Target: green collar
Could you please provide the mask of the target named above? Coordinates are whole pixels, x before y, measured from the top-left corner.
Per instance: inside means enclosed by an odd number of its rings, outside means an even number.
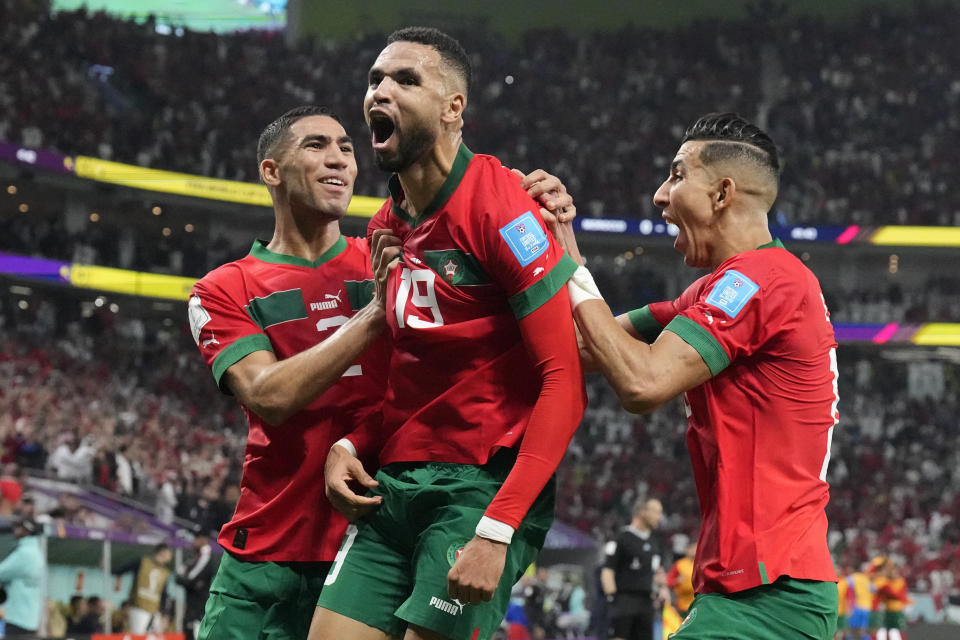
[[[398,205],[405,198],[397,174],[391,176],[388,182],[388,187],[392,197],[392,210],[395,215],[406,222],[413,229],[445,204],[461,182],[471,158],[475,155],[461,142],[450,172],[443,184],[431,202],[418,217],[413,218]]]
[[[347,247],[347,240],[341,235],[336,242],[315,261],[311,261],[301,257],[277,253],[271,251],[266,248],[267,242],[260,240],[255,240],[249,254],[250,255],[264,262],[275,264],[284,264],[311,268],[315,268],[334,258],[344,251]]]
[[[771,242],[761,245],[756,249],[775,248],[785,248],[783,244],[779,238],[774,238]]]

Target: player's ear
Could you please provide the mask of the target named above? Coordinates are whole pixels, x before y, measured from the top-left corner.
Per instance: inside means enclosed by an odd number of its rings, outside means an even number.
[[[448,97],[446,108],[442,118],[445,123],[455,123],[461,119],[466,106],[467,100],[465,95],[460,92],[456,92]]]
[[[260,164],[259,170],[262,181],[268,186],[277,187],[281,181],[279,173],[279,164],[272,158],[265,158]]]
[[[716,190],[713,194],[712,202],[715,210],[719,210],[727,208],[730,204],[736,192],[736,183],[734,179],[729,177],[725,177],[718,182]]]

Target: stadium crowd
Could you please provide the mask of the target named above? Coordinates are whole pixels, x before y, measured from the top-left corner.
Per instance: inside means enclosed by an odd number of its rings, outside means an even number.
[[[34,298],[25,310],[3,299],[0,344],[0,376],[6,381],[0,390],[0,442],[3,448],[1,462],[9,466],[4,475],[17,477],[23,469],[71,482],[92,485],[155,505],[157,518],[170,523],[177,514],[196,524],[198,530],[216,530],[228,518],[236,501],[245,434],[237,431],[243,423],[239,408],[231,399],[211,400],[208,376],[183,325],[118,316],[105,307],[83,316],[74,303],[50,295]],[[69,496],[61,496],[54,515],[69,524],[90,525],[93,516]],[[137,530],[144,522],[118,521],[115,525]]]
[[[560,30],[533,29],[513,43],[477,25],[459,35],[473,55],[475,78],[466,138],[484,141],[476,151],[491,153],[518,167],[548,167],[565,179],[587,215],[653,217],[652,191],[662,180],[683,124],[705,111],[734,110],[757,120],[782,147],[786,166],[776,216],[784,224],[907,224],[952,225],[960,223],[960,195],[949,187],[960,149],[953,142],[960,127],[960,82],[953,75],[952,35],[960,28],[960,15],[951,6],[920,2],[905,14],[874,7],[842,22],[787,15],[785,3],[755,3],[753,15],[723,24],[705,19],[672,31],[626,26],[615,32],[573,36]],[[363,93],[365,61],[373,61],[383,34],[347,37],[338,41],[308,41],[289,49],[280,33],[249,32],[223,36],[186,31],[180,36],[159,34],[151,21],[140,24],[85,10],[51,13],[49,0],[0,0],[0,114],[0,141],[202,175],[251,181],[257,177],[251,143],[264,124],[264,116],[301,103],[323,103],[344,116],[347,130],[362,138],[364,130],[356,97]],[[368,153],[360,153],[357,194],[386,195],[385,186]]]

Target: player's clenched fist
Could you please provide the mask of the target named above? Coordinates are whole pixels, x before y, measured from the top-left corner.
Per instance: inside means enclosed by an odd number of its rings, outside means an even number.
[[[448,573],[448,589],[450,597],[458,600],[465,604],[478,604],[492,600],[504,569],[507,549],[507,544],[475,536],[464,548]]]

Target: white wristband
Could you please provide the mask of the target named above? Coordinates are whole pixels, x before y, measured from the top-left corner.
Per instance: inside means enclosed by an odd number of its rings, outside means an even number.
[[[475,531],[477,536],[494,541],[509,544],[511,542],[515,529],[507,524],[485,516],[480,519]]]
[[[571,306],[571,310],[575,309],[579,304],[587,300],[603,300],[603,299],[589,271],[586,267],[581,265],[575,271],[567,283]]]
[[[357,457],[357,451],[354,445],[351,441],[346,438],[342,438],[336,442],[330,447],[338,445],[346,449],[355,457]]]

